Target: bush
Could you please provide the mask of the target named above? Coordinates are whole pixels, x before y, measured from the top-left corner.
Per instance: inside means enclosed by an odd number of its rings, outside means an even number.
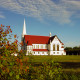
[[[35,70],[37,75],[36,76],[38,80],[53,80],[57,79],[60,80],[61,74],[62,74],[61,67],[58,63],[54,63],[53,61],[50,63],[42,63],[42,66],[38,66],[40,67],[36,68],[36,70]]]
[[[18,57],[14,56],[8,55],[10,56],[6,55],[8,56],[1,56],[0,54],[0,69],[1,77],[0,75],[1,80],[11,80],[22,79],[26,79],[31,80],[31,79],[46,80],[51,80],[58,77],[59,78],[60,78],[61,70],[61,68],[58,63],[53,63],[55,62],[49,63],[42,63],[42,66],[37,67],[39,68],[32,66],[33,65],[29,62],[31,62],[30,58],[31,60],[30,56],[26,58],[24,55],[23,57],[17,56]],[[9,53],[8,51],[7,54]]]

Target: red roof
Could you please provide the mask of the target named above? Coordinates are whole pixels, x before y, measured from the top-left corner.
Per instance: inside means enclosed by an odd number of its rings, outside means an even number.
[[[29,40],[27,43],[27,45],[32,45],[32,42]]]
[[[49,44],[51,39],[52,42],[54,38],[57,37],[61,44],[64,45],[56,35],[51,37],[47,36],[43,36],[31,35],[24,35],[25,41],[27,44],[27,45],[38,44]]]
[[[42,36],[30,35],[24,35],[25,40],[27,44],[27,45],[38,44],[48,44],[50,37],[48,36]]]
[[[33,51],[49,51],[46,49],[33,49]]]

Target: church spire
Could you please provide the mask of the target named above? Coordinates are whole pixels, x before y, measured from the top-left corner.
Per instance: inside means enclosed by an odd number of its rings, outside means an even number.
[[[23,38],[25,34],[26,36],[26,27],[25,18],[24,20],[23,29],[22,36]]]

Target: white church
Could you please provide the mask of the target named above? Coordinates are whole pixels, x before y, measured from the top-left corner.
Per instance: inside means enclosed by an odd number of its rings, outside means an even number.
[[[26,32],[26,27],[25,20],[24,18],[24,22],[22,36],[23,46],[21,48],[22,50],[26,50],[26,55],[32,54],[33,55],[66,55],[66,53],[64,49],[64,45],[61,41],[57,36],[58,35],[51,36],[51,32],[49,35],[50,36],[45,36],[31,35],[27,35]]]

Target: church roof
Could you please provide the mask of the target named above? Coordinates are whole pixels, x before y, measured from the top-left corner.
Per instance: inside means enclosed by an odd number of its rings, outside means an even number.
[[[27,45],[38,44],[48,44],[50,37],[48,36],[42,36],[30,35],[24,35],[25,41],[27,44]]]
[[[56,35],[51,37],[47,36],[43,36],[31,35],[24,35],[25,41],[27,44],[27,45],[38,44],[49,44],[51,39],[51,43],[56,36],[60,42],[60,43],[64,45]]]

